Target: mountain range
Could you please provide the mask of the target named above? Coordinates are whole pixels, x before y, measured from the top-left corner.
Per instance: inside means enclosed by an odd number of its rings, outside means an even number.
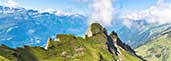
[[[55,38],[55,35],[60,33],[65,34],[69,34],[80,35],[84,34],[85,31],[83,30],[87,28],[86,17],[83,16],[78,14],[72,14],[64,15],[60,14],[60,15],[53,14],[46,12],[44,12],[42,13],[36,10],[31,10],[33,9],[28,10],[23,8],[15,8],[0,6],[0,40],[0,44],[4,44],[9,46],[13,48],[17,47],[21,47],[24,45],[41,46],[45,46],[46,42],[46,39],[47,41],[48,37]],[[19,43],[16,43],[17,42]]]
[[[88,21],[88,16],[83,15],[79,14],[70,14],[60,13],[59,15],[57,11],[51,12],[42,12],[38,10],[28,9],[17,7],[19,8],[14,8],[10,7],[0,6],[0,44],[4,44],[10,47],[14,48],[18,47],[22,47],[23,45],[40,46],[44,47],[48,38],[48,37],[55,38],[55,35],[58,34],[73,34],[79,36],[83,36],[85,32],[89,25],[87,19]],[[162,34],[162,32],[169,31],[171,26],[170,24],[160,24],[162,25],[156,24],[150,24],[144,20],[131,20],[131,24],[136,26],[129,28],[122,23],[124,21],[121,19],[116,19],[112,21],[113,25],[110,27],[104,27],[108,30],[110,30],[108,32],[115,30],[115,31],[123,42],[129,45],[133,48],[135,48],[142,44],[143,44],[149,40],[157,35]],[[136,36],[133,35],[138,35]]]
[[[171,24],[168,23],[164,24],[151,24],[147,22],[145,21],[147,20],[132,20],[130,21],[133,26],[130,28],[122,23],[125,20],[119,19],[117,19],[113,20],[112,25],[111,27],[105,27],[107,26],[102,27],[99,23],[94,23],[89,26],[88,21],[88,16],[86,16],[79,14],[68,14],[62,13],[58,14],[57,11],[51,12],[41,12],[37,10],[28,9],[17,7],[19,8],[16,8],[0,6],[0,45],[1,43],[0,50],[0,61],[56,61],[54,60],[63,61],[147,61],[170,61],[171,59],[170,55],[171,48],[170,44],[171,36]],[[87,31],[85,30],[88,29]]]
[[[107,34],[107,30],[97,23],[93,23],[88,29],[86,34],[84,38],[75,36],[73,35],[62,34],[58,34],[54,40],[53,41],[50,37],[47,41],[45,48],[39,46],[35,47],[25,46],[22,48],[15,48],[17,49],[10,48],[4,45],[0,46],[0,60],[5,61],[145,61],[144,59],[137,55],[136,54],[134,50],[129,46],[121,41],[118,37],[116,33],[114,31],[110,33],[110,35]]]

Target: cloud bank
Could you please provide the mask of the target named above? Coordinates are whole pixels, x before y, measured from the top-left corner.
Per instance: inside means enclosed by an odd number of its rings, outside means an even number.
[[[129,27],[132,25],[129,23],[128,22],[132,20],[137,20],[137,21],[141,20],[145,20],[147,22],[151,24],[162,24],[171,23],[171,2],[169,2],[165,0],[158,0],[155,5],[154,5],[147,9],[135,12],[132,12],[125,15],[123,17],[125,20],[124,24]]]
[[[13,0],[9,0],[5,3],[4,4],[5,6],[12,7],[16,7],[20,6],[18,3]]]
[[[88,19],[89,24],[96,22],[101,24],[105,26],[110,26],[112,22],[113,6],[112,8],[112,0],[93,0],[91,6],[92,10],[89,20]]]

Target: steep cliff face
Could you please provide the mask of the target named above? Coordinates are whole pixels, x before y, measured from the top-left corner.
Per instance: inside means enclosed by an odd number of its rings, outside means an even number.
[[[4,57],[2,58],[5,59],[15,61],[54,61],[144,61],[140,57],[136,55],[134,50],[132,49],[127,45],[122,42],[114,31],[113,31],[109,36],[105,28],[104,28],[99,24],[97,23],[93,23],[89,28],[86,33],[85,38],[79,37],[77,37],[73,35],[69,35],[59,34],[57,35],[55,40],[53,40],[49,38],[48,40],[45,48],[41,47],[32,47],[26,46],[23,48],[12,49],[7,47],[8,46],[0,46],[0,57]]]

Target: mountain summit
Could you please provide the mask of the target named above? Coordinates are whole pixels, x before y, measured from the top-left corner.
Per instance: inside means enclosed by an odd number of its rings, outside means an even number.
[[[91,24],[86,33],[86,36],[89,37],[90,37],[99,33],[103,33],[106,34],[106,32],[105,28],[103,28],[100,24],[96,23],[92,23],[94,24]]]
[[[50,37],[48,40],[45,48],[37,46],[38,47],[24,46],[23,48],[19,48],[13,49],[8,47],[4,45],[0,46],[0,60],[4,60],[6,61],[10,60],[15,61],[144,61],[143,59],[136,55],[135,51],[132,49],[126,44],[122,42],[114,31],[109,35],[108,34],[105,28],[103,28],[100,24],[96,23],[93,23],[88,29],[85,36],[86,36],[85,38],[79,37],[77,37],[73,35],[59,34],[57,35],[55,40],[52,40]]]

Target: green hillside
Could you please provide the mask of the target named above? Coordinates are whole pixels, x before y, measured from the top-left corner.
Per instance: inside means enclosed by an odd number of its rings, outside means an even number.
[[[171,50],[171,37],[169,33],[165,33],[167,34],[164,34],[151,40],[145,44],[137,48],[136,49],[137,54],[143,56],[143,58],[144,58],[149,61],[171,61],[171,52],[170,54]]]
[[[136,55],[135,51],[125,44],[120,40],[115,32],[113,32],[109,35],[108,35],[106,30],[100,24],[96,23],[93,23],[87,31],[85,38],[72,35],[59,34],[55,37],[57,38],[53,40],[49,38],[47,41],[46,47],[45,48],[37,46],[38,47],[24,46],[23,48],[19,48],[13,49],[8,47],[4,45],[0,46],[0,61],[9,61],[7,60],[14,61],[143,61],[143,59]]]

